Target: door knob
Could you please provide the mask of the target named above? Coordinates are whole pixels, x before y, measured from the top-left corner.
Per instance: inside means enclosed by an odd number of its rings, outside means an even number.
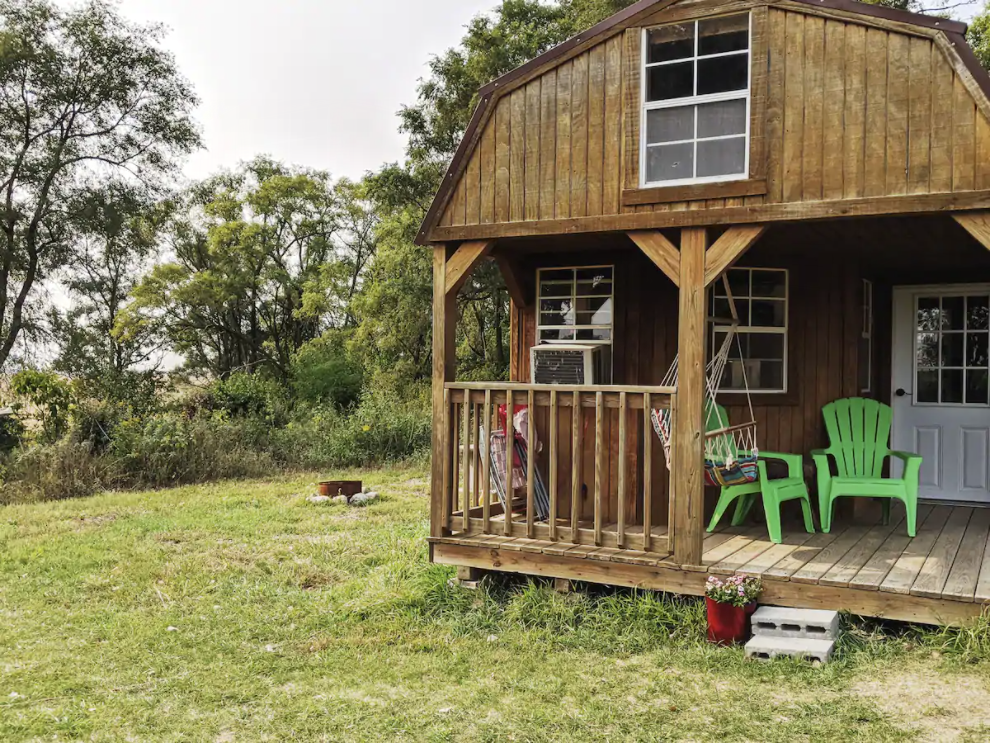
[[[899,388],[895,391],[895,395],[898,397],[903,397],[910,394],[911,393],[906,392],[903,388]]]

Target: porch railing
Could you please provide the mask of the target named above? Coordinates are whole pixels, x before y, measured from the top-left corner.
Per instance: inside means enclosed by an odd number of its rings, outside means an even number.
[[[443,528],[447,534],[500,536],[659,553],[670,553],[673,503],[670,473],[661,465],[660,444],[653,431],[650,411],[668,409],[675,415],[676,389],[667,387],[577,386],[487,383],[447,383],[444,392]],[[529,424],[525,441],[525,463],[515,456],[513,413],[524,405],[529,409]],[[491,433],[502,428],[499,406],[507,406],[504,418],[510,434],[495,440],[507,449],[495,458],[500,464],[498,483],[492,478]],[[666,484],[668,499],[666,519],[656,512],[654,492],[657,483]],[[541,480],[549,503],[549,518],[540,518],[538,503]],[[506,508],[497,495],[500,486],[504,488]],[[512,487],[514,465],[517,472],[517,488]]]

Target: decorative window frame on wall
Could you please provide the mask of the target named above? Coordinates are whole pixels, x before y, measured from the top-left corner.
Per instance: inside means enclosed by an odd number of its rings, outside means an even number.
[[[625,207],[690,200],[736,198],[767,194],[767,161],[766,134],[768,67],[767,22],[768,8],[764,5],[745,9],[717,8],[685,10],[683,17],[667,11],[662,22],[626,29],[624,37],[624,69],[623,138],[624,157],[622,203]],[[648,29],[679,22],[689,22],[739,14],[748,10],[750,14],[751,31],[750,42],[749,136],[748,177],[708,182],[671,185],[642,186],[642,172],[644,106],[644,73],[645,37]]]

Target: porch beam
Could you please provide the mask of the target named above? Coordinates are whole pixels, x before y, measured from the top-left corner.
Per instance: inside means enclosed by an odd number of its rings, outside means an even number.
[[[681,257],[677,247],[660,232],[656,230],[627,232],[629,237],[641,250],[676,286],[680,286],[680,269]]]
[[[678,348],[678,384],[674,422],[673,510],[674,560],[681,565],[700,565],[702,561],[703,521],[704,509],[703,452],[705,367],[705,338],[706,316],[705,288],[707,235],[705,228],[689,228],[681,231]]]
[[[986,211],[973,211],[975,212],[959,213],[953,214],[953,218],[973,237],[990,251],[990,212]]]
[[[456,292],[447,292],[447,260],[455,253],[454,246],[438,245],[434,247],[433,274],[433,338],[432,361],[432,442],[430,525],[431,537],[443,537],[444,465],[448,432],[445,425],[445,383],[455,381],[456,365]]]
[[[516,261],[507,255],[501,254],[495,254],[495,260],[509,294],[516,308],[527,308],[531,303],[530,296],[521,277],[521,272]]]
[[[448,294],[452,293],[456,295],[478,264],[489,255],[495,244],[495,240],[482,240],[462,243],[448,260],[445,269],[446,276],[445,281],[445,289]]]
[[[705,260],[705,287],[709,286],[721,276],[723,272],[732,266],[762,235],[766,229],[764,225],[732,226],[707,250]]]

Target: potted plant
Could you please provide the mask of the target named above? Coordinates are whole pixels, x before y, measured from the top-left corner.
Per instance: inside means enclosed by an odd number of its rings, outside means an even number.
[[[706,582],[705,591],[708,625],[707,637],[709,642],[721,645],[733,644],[745,640],[749,632],[750,618],[757,606],[757,599],[762,590],[762,583],[758,577],[735,575],[723,578],[711,575]]]

